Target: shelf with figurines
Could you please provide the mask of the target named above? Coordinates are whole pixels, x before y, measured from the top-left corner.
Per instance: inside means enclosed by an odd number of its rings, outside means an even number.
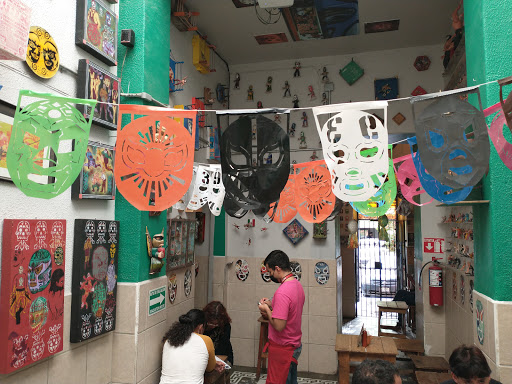
[[[473,212],[469,211],[471,212],[463,213],[458,213],[458,215],[457,216],[454,212],[448,216],[443,216],[441,221],[440,224],[473,224]]]
[[[449,256],[448,258],[448,262],[445,266],[449,268],[450,269],[461,272],[468,276],[474,276],[474,269],[473,262],[468,260],[461,260],[461,259],[457,257]]]

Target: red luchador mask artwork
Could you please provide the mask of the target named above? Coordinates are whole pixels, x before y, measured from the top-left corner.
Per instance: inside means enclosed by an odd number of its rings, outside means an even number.
[[[287,183],[281,193],[278,202],[272,204],[278,204],[274,214],[273,221],[279,223],[286,223],[292,220],[295,216],[297,212],[295,198],[296,191],[295,184],[295,174],[290,174]],[[272,206],[269,212],[269,216],[272,210]]]
[[[402,194],[407,201],[417,206],[425,205],[430,203],[435,199],[431,198],[428,202],[421,204],[415,201],[414,197],[426,192],[425,191],[422,186],[412,159],[412,155],[410,154],[392,160],[395,171],[396,177],[400,185],[400,189]]]
[[[194,149],[194,131],[191,133],[173,118],[187,118],[192,119],[192,129],[195,130],[195,112],[187,111],[171,111],[154,107],[135,105],[120,105],[120,114],[131,121],[121,129],[122,118],[119,119],[118,135],[116,145],[115,179],[120,192],[133,206],[142,211],[161,211],[170,207],[180,199],[188,190],[192,177]]]
[[[295,200],[297,210],[304,220],[314,223],[318,223],[323,221],[330,215],[334,208],[336,198],[332,191],[331,175],[326,165],[324,160],[318,160],[294,165],[295,181]]]

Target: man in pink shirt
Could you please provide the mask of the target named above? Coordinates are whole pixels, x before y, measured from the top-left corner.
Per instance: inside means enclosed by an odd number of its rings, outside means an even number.
[[[259,309],[263,317],[269,320],[268,367],[266,384],[297,384],[297,360],[300,355],[302,346],[301,341],[301,324],[305,295],[301,284],[291,272],[289,257],[282,251],[274,249],[266,258],[264,263],[272,281],[280,284],[272,299],[262,298],[259,303]]]

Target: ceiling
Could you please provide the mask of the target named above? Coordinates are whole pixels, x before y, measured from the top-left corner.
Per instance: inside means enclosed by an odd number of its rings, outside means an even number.
[[[393,49],[417,46],[440,44],[444,42],[446,34],[451,32],[451,14],[460,0],[359,0],[359,34],[319,40],[293,41],[283,16],[276,24],[264,25],[257,18],[254,7],[237,8],[231,0],[187,0],[186,5],[190,11],[198,11],[197,25],[200,33],[207,36],[209,42],[217,47],[217,51],[230,65],[336,55],[354,54],[362,52]],[[364,23],[389,20],[400,19],[399,31],[364,34]],[[282,32],[286,34],[289,42],[265,45],[259,45],[254,36]]]

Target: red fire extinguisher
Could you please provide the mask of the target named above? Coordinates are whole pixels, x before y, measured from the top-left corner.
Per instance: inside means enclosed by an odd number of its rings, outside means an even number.
[[[442,273],[442,269],[437,259],[433,259],[433,265],[429,269],[429,289],[430,305],[435,306],[443,306],[443,288]]]

